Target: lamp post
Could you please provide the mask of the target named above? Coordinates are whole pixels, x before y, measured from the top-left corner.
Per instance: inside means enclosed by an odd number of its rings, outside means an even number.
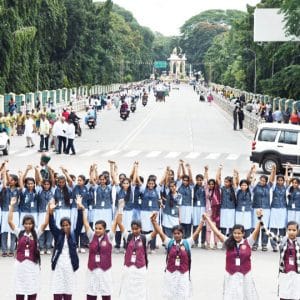
[[[245,50],[250,52],[254,54],[254,94],[256,94],[256,90],[257,82],[256,84],[257,78],[257,63],[256,54],[254,50],[247,48],[245,48]]]

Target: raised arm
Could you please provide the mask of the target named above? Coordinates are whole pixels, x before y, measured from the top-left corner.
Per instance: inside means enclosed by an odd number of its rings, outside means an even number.
[[[40,230],[41,233],[45,231],[46,228],[49,223],[49,213],[50,207],[48,204],[47,211],[47,212],[45,216],[45,220],[44,221],[42,225],[41,223]],[[52,202],[56,201],[54,199],[53,198]]]
[[[261,220],[263,213],[262,209],[257,209],[256,212],[256,214],[258,218],[258,220],[255,228],[251,235],[251,236],[254,241],[257,240],[262,224],[263,224]]]
[[[247,175],[247,181],[252,185],[254,185],[256,179],[255,178],[256,170],[256,166],[254,165],[253,164],[250,170]]]
[[[216,184],[219,186],[221,186],[221,174],[223,166],[224,165],[220,164],[217,170],[216,177]]]
[[[288,163],[285,170],[285,182],[286,186],[289,186],[289,182],[290,178],[289,179],[288,171],[291,167],[289,163]]]
[[[166,167],[166,169],[162,178],[159,184],[159,185],[163,186],[161,185],[165,185],[166,187],[168,180],[168,176],[170,168],[171,167]]]
[[[221,233],[216,226],[207,215],[208,214],[203,214],[203,218],[207,223],[212,230],[220,240],[222,242],[224,242],[226,240],[226,236]]]
[[[67,169],[63,167],[60,167],[63,173],[66,178],[67,182],[69,186],[69,187],[73,187],[73,183],[72,179],[69,174]]]
[[[14,206],[15,206],[17,202],[17,198],[16,197],[12,197],[10,201],[9,211],[8,218],[8,223],[10,227],[12,230],[13,231],[14,231],[16,227],[14,223],[13,218]]]
[[[191,178],[189,180],[189,184],[194,184],[193,176],[192,173],[191,166],[188,162],[186,165],[186,166],[189,178]]]
[[[208,171],[208,166],[205,166],[204,169],[204,183],[207,183],[209,178]]]
[[[276,167],[275,163],[272,167],[272,169],[271,173],[269,177],[269,182],[273,185],[275,181],[276,171]]]
[[[198,238],[200,233],[201,232],[204,225],[204,220],[202,219],[194,233],[193,232],[192,238],[195,242]]]
[[[159,234],[160,237],[163,243],[165,241],[167,237],[163,232],[161,228],[157,222],[156,217],[157,217],[157,213],[154,213],[151,217],[151,221],[154,228],[154,230],[155,234]]]
[[[117,185],[119,182],[117,176],[117,167],[115,162],[114,161],[110,161],[109,159],[108,163],[110,164],[110,171],[112,183],[113,185]]]
[[[38,166],[37,166],[34,168],[35,172],[35,177],[36,185],[39,185],[40,186],[42,182],[42,177]]]
[[[76,199],[77,206],[78,210],[81,210],[82,212],[82,216],[83,220],[82,220],[84,228],[85,228],[85,232],[87,232],[91,230],[91,228],[88,221],[87,214],[85,210],[85,208],[82,203],[82,198],[81,196],[77,196]]]
[[[182,176],[185,175],[184,161],[183,160],[179,160],[179,163],[177,173],[177,180],[181,180]]]

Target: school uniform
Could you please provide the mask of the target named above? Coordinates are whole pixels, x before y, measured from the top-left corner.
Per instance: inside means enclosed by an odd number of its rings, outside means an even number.
[[[280,236],[284,236],[286,231],[285,229],[287,222],[287,207],[286,190],[287,190],[285,186],[279,186],[276,184],[272,186],[271,190],[272,194],[271,208],[270,217],[269,228],[275,235],[279,229],[279,232]],[[276,243],[271,239],[270,239],[272,247],[276,247]]]
[[[31,233],[28,234],[19,228],[16,227],[12,234],[18,237],[18,243],[17,247],[16,258],[14,268],[14,291],[16,295],[33,295],[38,293],[40,286],[40,267],[36,260],[35,255],[36,250],[37,252],[37,242],[34,241]],[[39,231],[36,236],[39,238],[41,233]]]
[[[288,222],[290,221],[294,221],[300,224],[300,189],[293,190],[291,194],[290,191],[291,188],[289,188],[288,191],[288,193],[290,193],[288,197],[288,203],[287,207],[288,211]]]
[[[95,185],[92,189],[93,200],[92,203],[93,209],[92,218],[93,226],[98,220],[102,220],[106,222],[108,228],[110,228],[112,221],[113,214],[112,207],[112,189],[111,185],[107,185],[103,186],[99,185]]]
[[[54,189],[52,188],[49,190],[41,190],[38,194],[38,229],[45,222],[45,218],[47,213],[47,209],[49,202],[53,197],[53,193]],[[47,227],[40,237],[39,240],[39,244],[40,250],[45,249],[46,251],[51,249],[52,245],[52,235],[50,231],[49,226],[47,226]]]
[[[184,237],[187,238],[191,236],[192,216],[193,212],[192,199],[192,195],[193,185],[184,186],[181,180],[177,182],[177,190],[182,196],[182,202],[178,205],[180,205],[180,220],[185,232]]]
[[[114,239],[114,233],[110,232],[105,234],[101,237],[96,236],[92,230],[86,232],[90,242],[89,253],[88,265],[87,278],[87,295],[94,296],[109,296],[112,294],[113,284],[111,271],[112,261],[112,242]]]
[[[252,236],[248,238],[243,240],[234,247],[234,249],[226,249],[226,271],[224,281],[223,300],[240,300],[244,299],[251,300],[257,300],[258,296],[252,276],[251,271],[251,248],[254,243]]]
[[[271,185],[267,184],[263,186],[259,183],[253,188],[252,194],[253,196],[253,201],[252,205],[253,209],[252,216],[252,227],[255,228],[257,221],[256,210],[262,208],[263,210],[263,215],[262,220],[267,228],[269,228],[270,214],[271,209],[270,204],[270,186]],[[267,246],[268,242],[268,237],[264,230],[263,232],[262,230],[261,242],[262,246]],[[259,238],[260,232],[254,244],[256,247],[258,244]]]
[[[76,285],[76,280],[75,273],[79,267],[79,260],[78,255],[76,251],[77,243],[83,224],[83,214],[82,210],[78,210],[78,216],[76,226],[74,232],[72,229],[69,236],[66,236],[64,232],[56,226],[55,220],[53,215],[50,215],[49,220],[49,225],[50,229],[55,241],[55,245],[51,261],[52,275],[51,288],[52,294],[60,294],[73,295]]]
[[[170,300],[187,300],[191,299],[192,295],[192,288],[190,278],[190,258],[191,248],[194,243],[193,238],[182,240],[178,243],[172,239],[166,237],[164,244],[167,249],[167,262],[166,270],[164,276],[164,280],[163,299]]]
[[[12,232],[12,231],[8,223],[9,206],[12,197],[16,197],[18,200],[19,196],[19,189],[17,188],[12,189],[8,187],[5,188],[1,190],[2,195],[2,199],[1,212],[0,211],[1,216],[0,220],[1,224],[1,243],[2,251],[3,253],[7,253],[8,247],[7,243],[8,239],[8,235],[10,232],[10,239],[11,237],[10,246],[10,253],[13,253],[15,249],[16,237]],[[13,214],[13,221],[16,227],[19,227],[19,213],[18,204],[14,205]]]
[[[70,204],[67,204],[64,197],[63,191],[60,187],[56,186],[54,189],[54,196],[55,202],[57,205],[54,212],[55,216],[56,226],[60,227],[60,222],[62,218],[66,217],[70,219],[71,219],[71,204],[72,194],[72,190],[71,188],[67,186],[68,193],[70,200]],[[71,223],[73,227],[75,225]]]
[[[19,211],[20,209],[20,224],[22,224],[24,216],[29,214],[33,216],[35,221],[36,226],[37,228],[38,220],[38,207],[37,196],[41,189],[41,187],[37,186],[36,186],[34,190],[31,193],[27,188],[23,188],[23,189],[20,194]]]
[[[138,185],[134,185],[132,186],[134,190],[133,193],[134,200],[133,209],[133,217],[132,215],[133,220],[141,220],[141,208],[142,200],[141,187]]]
[[[250,235],[250,232],[252,228],[252,206],[251,195],[250,191],[243,191],[240,189],[238,189],[236,197],[237,199],[236,209],[235,218],[235,224],[240,224],[244,226],[245,230],[245,235],[246,237]]]
[[[163,213],[162,224],[164,233],[170,238],[172,238],[173,234],[172,233],[172,228],[177,225],[179,225],[179,208],[178,204],[182,202],[182,198],[181,194],[177,193],[173,195],[169,193],[166,196],[166,200],[163,200],[164,207],[163,209]],[[171,205],[171,201],[173,202]]]
[[[227,188],[223,185],[221,188],[221,199],[220,220],[220,224],[221,232],[225,235],[229,234],[230,230],[231,230],[235,223],[235,205],[234,192],[233,188]]]
[[[127,244],[124,260],[124,267],[120,291],[119,300],[145,300],[149,299],[147,289],[147,257],[146,248],[143,242],[144,238],[146,246],[151,239],[151,234],[149,234],[142,236],[135,237],[127,232],[124,233],[124,238]],[[131,239],[128,243],[128,237],[131,236]]]
[[[286,299],[300,299],[300,288],[299,290],[300,282],[300,237],[293,241],[284,236],[279,246],[280,252],[279,280],[278,293],[279,298]]]

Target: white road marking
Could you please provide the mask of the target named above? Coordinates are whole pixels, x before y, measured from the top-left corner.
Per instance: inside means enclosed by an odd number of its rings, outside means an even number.
[[[124,157],[134,157],[138,155],[138,154],[142,152],[138,150],[134,150],[132,151],[131,151],[124,155]]]
[[[226,158],[226,160],[237,160],[239,157],[239,155],[237,154],[229,154]]]
[[[205,157],[205,159],[209,159],[214,160],[218,158],[221,154],[219,153],[210,153],[209,155]]]
[[[162,153],[162,151],[151,151],[153,152],[149,152],[146,156],[147,157],[152,158],[156,157]]]
[[[86,152],[79,155],[79,157],[86,157],[94,155],[100,152],[102,150],[98,149],[94,149],[96,150],[91,150]]]
[[[195,152],[191,152],[186,156],[184,157],[186,158],[193,159],[197,158],[200,154],[201,153]]]
[[[114,155],[120,152],[120,150],[111,150],[107,152],[102,155],[103,156],[105,157]]]
[[[170,152],[164,157],[167,158],[175,158],[181,154],[181,152]]]

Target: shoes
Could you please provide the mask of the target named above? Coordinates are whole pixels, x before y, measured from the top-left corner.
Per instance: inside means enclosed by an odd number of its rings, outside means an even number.
[[[8,255],[8,257],[14,257],[14,253],[13,252],[9,252]]]
[[[2,255],[2,257],[7,257],[9,255],[5,252],[3,252]]]
[[[267,252],[265,251],[269,251],[268,250],[267,246],[263,245],[265,246],[262,246],[262,251]]]
[[[69,155],[76,155],[76,153],[72,153]]]
[[[43,152],[43,150],[38,150],[38,152]]]
[[[252,247],[252,251],[257,251],[258,247],[257,245],[253,245]]]
[[[206,249],[205,244],[206,243],[201,243],[201,249]]]
[[[35,145],[34,144],[29,147],[34,147]]]
[[[278,252],[278,248],[277,247],[273,247],[273,252]]]
[[[47,250],[46,252],[45,250],[45,254],[51,255],[51,253],[52,255],[51,250]]]
[[[28,145],[24,148],[30,148],[30,146]]]
[[[86,253],[86,250],[83,248],[79,248],[79,252],[82,253]]]

